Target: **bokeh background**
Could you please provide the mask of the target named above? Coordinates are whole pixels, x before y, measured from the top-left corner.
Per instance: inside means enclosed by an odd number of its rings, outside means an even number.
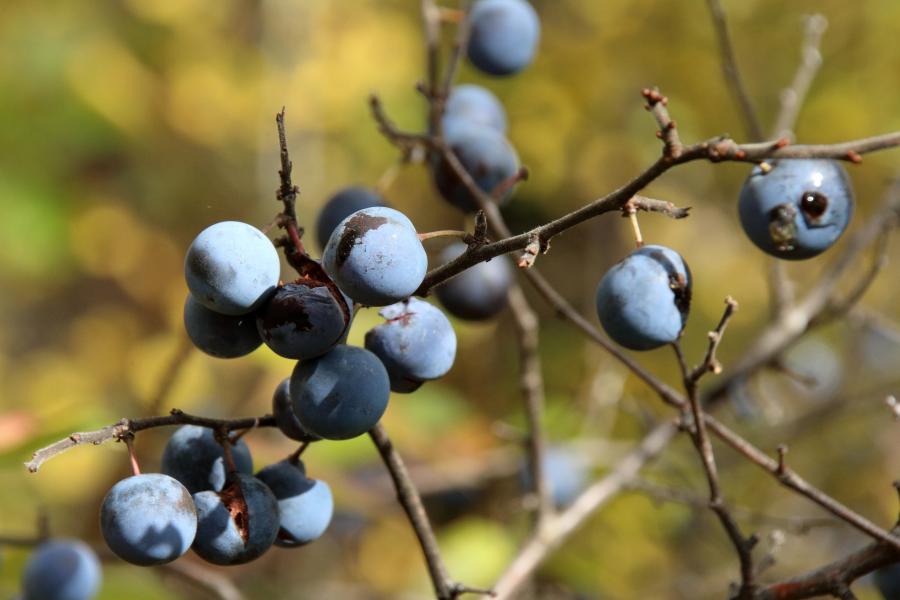
[[[53,534],[100,543],[96,509],[109,486],[130,472],[123,446],[72,449],[31,476],[21,466],[33,450],[71,432],[178,408],[207,415],[240,416],[266,413],[273,388],[293,367],[264,348],[236,361],[215,360],[187,347],[180,316],[186,291],[182,276],[183,253],[196,233],[213,222],[235,218],[264,227],[278,211],[275,112],[285,106],[302,223],[311,226],[328,195],[348,184],[376,185],[397,163],[397,153],[380,136],[367,111],[367,94],[380,93],[391,116],[406,128],[422,128],[426,105],[413,86],[424,74],[424,50],[417,2],[395,0],[107,0],[93,1],[7,2],[0,26],[0,535],[29,535],[41,509],[48,513]],[[721,77],[716,44],[704,2],[535,0],[543,28],[539,55],[532,66],[514,79],[486,79],[464,64],[460,80],[485,84],[506,103],[512,140],[532,174],[504,211],[516,231],[550,220],[620,185],[658,157],[659,145],[638,93],[645,85],[660,85],[686,142],[725,132],[743,138],[741,121]],[[512,322],[507,314],[488,324],[456,323],[460,352],[451,374],[411,395],[393,397],[384,423],[424,489],[452,575],[469,584],[490,585],[525,537],[529,520],[521,498],[523,451],[515,439],[523,424]],[[895,520],[898,500],[889,483],[900,475],[898,428],[883,400],[897,386],[900,348],[896,243],[888,267],[849,320],[816,332],[787,355],[792,368],[817,380],[813,386],[773,371],[753,378],[725,417],[765,450],[788,440],[791,464],[811,480],[883,526]],[[830,22],[823,44],[824,65],[797,124],[800,141],[831,142],[899,129],[900,4],[893,0],[724,0],[747,85],[764,122],[771,123],[800,55],[804,14],[820,11]],[[330,531],[321,541],[300,550],[274,550],[253,564],[224,571],[249,598],[419,598],[430,594],[423,561],[371,443],[365,436],[353,441],[315,444],[305,456],[309,473],[332,484],[339,509]],[[548,598],[721,598],[737,573],[732,549],[710,513],[629,493],[602,510],[542,568],[530,595]],[[690,219],[676,223],[656,214],[641,218],[646,239],[678,249],[692,266],[696,288],[684,344],[696,361],[729,293],[742,304],[720,351],[725,364],[740,354],[767,317],[766,260],[741,234],[735,202],[747,165],[695,163],[669,172],[646,193],[693,208]],[[543,317],[541,335],[550,440],[575,454],[588,472],[599,476],[656,420],[669,414],[645,387],[535,300]],[[865,542],[861,536],[789,494],[724,448],[720,455],[726,497],[751,512],[739,516],[776,554],[770,578],[816,566]],[[593,320],[593,293],[599,277],[632,246],[626,221],[610,214],[561,235],[537,265],[572,302]],[[465,226],[463,218],[437,196],[422,165],[402,167],[384,193],[424,231]],[[208,593],[165,570],[144,569],[113,561],[104,563],[103,599],[203,598]],[[859,201],[853,229],[872,213],[897,167],[897,151],[871,155],[850,170]],[[648,480],[703,495],[705,482],[689,443],[683,438],[645,474]],[[269,430],[247,436],[258,468],[287,454],[294,446]],[[27,550],[0,547],[0,597],[13,597]],[[136,443],[145,470],[156,470],[166,430],[141,433]],[[837,251],[787,268],[801,292],[820,272]],[[674,357],[665,349],[639,356],[656,373],[677,384]],[[350,340],[356,344],[379,317],[370,309],[357,317]],[[856,586],[860,598],[876,598],[865,580]],[[818,520],[797,528],[799,517]]]

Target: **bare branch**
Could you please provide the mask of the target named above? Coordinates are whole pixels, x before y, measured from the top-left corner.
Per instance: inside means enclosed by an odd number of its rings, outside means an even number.
[[[220,431],[232,431],[255,427],[275,427],[275,419],[271,416],[230,419],[216,419],[187,414],[178,409],[173,409],[169,415],[130,420],[125,418],[116,423],[93,431],[72,433],[67,437],[33,453],[31,461],[24,464],[31,473],[37,472],[43,463],[59,454],[77,446],[86,444],[99,445],[109,441],[120,440],[127,436],[151,428],[176,425],[196,425]]]
[[[843,598],[854,598],[848,587],[857,579],[871,572],[900,560],[900,552],[895,547],[879,542],[875,542],[858,551],[822,567],[790,579],[762,587],[755,593],[754,600],[799,600],[827,595]],[[895,529],[893,533],[898,534],[900,530]]]
[[[780,96],[781,106],[773,130],[773,138],[786,138],[793,139],[793,128],[800,110],[811,85],[822,63],[822,58],[819,48],[828,24],[827,18],[820,14],[814,14],[806,17],[803,44],[801,50],[801,60],[790,86],[782,91]]]
[[[671,160],[679,158],[683,150],[683,145],[680,139],[675,121],[671,119],[667,109],[668,98],[663,96],[656,87],[643,89],[642,94],[646,101],[645,107],[654,117],[660,128],[657,132],[657,136],[664,142],[663,156]]]
[[[735,549],[740,563],[741,583],[737,598],[742,599],[751,597],[755,588],[755,570],[752,551],[757,541],[754,535],[745,538],[722,495],[714,452],[707,432],[705,415],[697,391],[697,382],[709,369],[708,364],[713,364],[715,351],[725,327],[736,306],[735,302],[728,297],[725,312],[716,330],[712,332],[710,345],[705,362],[692,372],[687,367],[679,341],[672,344],[678,359],[689,403],[690,413],[693,418],[693,426],[689,431],[702,464],[709,490],[709,507],[716,515]]]
[[[640,195],[636,195],[629,200],[629,204],[635,209],[639,211],[652,212],[659,213],[674,219],[682,219],[689,216],[690,207],[681,208],[669,201],[659,200]]]
[[[656,426],[633,451],[624,457],[604,476],[589,487],[567,508],[550,518],[545,526],[542,534],[536,534],[529,539],[501,576],[494,587],[495,596],[499,599],[516,598],[521,587],[535,570],[579,528],[594,513],[621,492],[645,465],[661,453],[679,431],[674,423],[669,422]]]
[[[707,373],[719,374],[723,368],[716,357],[716,352],[721,342],[725,330],[729,321],[738,307],[738,303],[730,296],[725,299],[726,308],[716,328],[708,333],[709,343],[706,354],[702,363],[696,367],[688,376],[695,384]]]
[[[394,447],[383,426],[379,423],[368,432],[390,475],[396,491],[397,498],[407,515],[416,535],[424,555],[435,592],[438,600],[451,600],[466,592],[490,593],[484,590],[477,590],[463,586],[452,581],[440,553],[436,538],[418,492],[401,457]]]
[[[737,102],[743,119],[746,131],[750,138],[757,140],[762,139],[763,135],[761,126],[737,67],[737,62],[729,33],[725,12],[719,0],[706,0],[712,18],[719,46],[723,74],[732,94]]]
[[[784,461],[773,459],[706,412],[704,420],[708,429],[727,444],[758,466],[770,473],[784,486],[805,497],[860,531],[899,550],[900,550],[900,538],[881,528],[812,485],[787,466]]]

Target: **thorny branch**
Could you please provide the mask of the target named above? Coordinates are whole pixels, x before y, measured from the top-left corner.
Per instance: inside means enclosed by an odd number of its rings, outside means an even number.
[[[542,296],[563,316],[615,356],[671,406],[693,414],[693,430],[688,427],[701,453],[710,489],[710,503],[738,548],[744,572],[747,565],[738,541],[752,548],[752,538],[743,538],[721,500],[714,459],[707,430],[792,489],[878,541],[863,550],[823,568],[779,584],[753,589],[752,574],[743,573],[742,593],[757,600],[805,598],[817,592],[852,598],[848,585],[857,577],[898,559],[900,539],[857,514],[809,484],[787,466],[783,451],[776,461],[705,412],[729,392],[730,386],[766,365],[826,314],[827,309],[842,314],[863,294],[879,269],[880,260],[843,301],[836,301],[837,280],[855,258],[876,239],[883,240],[897,215],[896,199],[849,243],[845,252],[803,300],[789,303],[780,317],[759,335],[747,353],[705,398],[705,409],[695,387],[703,373],[716,370],[715,351],[719,340],[712,337],[705,361],[694,371],[683,370],[688,394],[687,399],[658,379],[609,342],[593,325],[581,316],[534,268],[523,271]],[[434,286],[480,261],[533,246],[545,253],[552,237],[593,217],[623,208],[626,203],[681,218],[688,210],[638,196],[638,192],[674,166],[697,160],[758,162],[773,158],[830,158],[859,163],[863,154],[900,145],[900,132],[829,145],[792,145],[787,138],[743,144],[724,136],[689,145],[682,144],[674,121],[668,116],[667,101],[657,90],[645,90],[644,96],[660,130],[664,146],[661,158],[620,188],[571,213],[523,234],[511,235],[491,197],[480,190],[441,138],[439,122],[446,94],[452,83],[466,31],[461,26],[443,85],[439,85],[439,67],[433,22],[432,1],[422,0],[429,48],[429,80],[430,126],[428,135],[399,131],[387,117],[377,97],[371,99],[372,112],[381,131],[406,154],[419,147],[443,156],[478,200],[499,242],[476,241],[460,258],[429,273],[418,293],[425,294]],[[679,430],[674,423],[658,425],[639,445],[607,474],[584,491],[568,509],[547,515],[545,525],[534,533],[499,580],[495,590],[498,597],[511,597],[550,553],[560,546],[591,514],[624,489],[644,465],[662,451]],[[453,583],[440,557],[434,535],[414,485],[381,425],[369,432],[392,477],[400,503],[404,507],[421,543],[438,598],[454,598],[467,591],[486,593]],[[98,444],[153,427],[188,423],[226,431],[274,425],[272,417],[224,420],[191,416],[176,410],[170,416],[122,421],[96,431],[77,433],[36,452],[27,466],[35,472],[46,460],[72,447],[89,442]],[[708,0],[720,39],[725,72],[737,93],[752,139],[761,139],[760,128],[738,74],[722,10],[717,0]],[[287,230],[289,246],[304,253],[293,207],[298,190],[291,182],[291,163],[287,152],[282,111],[278,118],[282,168],[278,198],[286,203],[280,224]],[[808,86],[799,71],[794,83],[798,104]],[[716,331],[719,338],[728,320],[725,316]],[[814,69],[806,65],[805,79],[811,80]]]
[[[715,357],[715,352],[721,340],[724,331],[737,306],[736,302],[729,297],[726,301],[726,308],[716,329],[710,333],[710,343],[703,363],[693,370],[689,369],[681,349],[680,342],[676,341],[673,345],[681,370],[692,422],[687,428],[701,461],[709,489],[709,508],[715,513],[735,548],[740,562],[741,584],[737,599],[751,598],[755,588],[755,570],[752,552],[757,542],[755,535],[744,536],[722,495],[715,455],[708,435],[705,416],[698,393],[698,382],[708,371],[716,372],[718,364]]]
[[[432,271],[420,288],[419,293],[427,293],[430,287],[481,261],[506,253],[536,245],[545,252],[552,236],[593,216],[621,208],[641,189],[673,166],[695,160],[759,162],[768,158],[792,158],[821,157],[858,162],[862,153],[900,145],[900,132],[833,145],[789,145],[786,139],[741,145],[727,137],[713,138],[701,143],[682,146],[674,122],[668,115],[667,100],[655,90],[645,95],[650,110],[660,127],[660,136],[665,143],[663,156],[643,173],[621,188],[581,209],[536,229],[516,236],[511,235],[490,196],[478,188],[450,149],[446,147],[441,139],[431,136],[405,133],[397,129],[386,116],[377,97],[371,97],[373,115],[387,138],[399,146],[420,145],[441,153],[484,211],[495,234],[500,238],[499,242],[472,245],[461,257]],[[647,372],[614,346],[562,298],[549,282],[533,269],[525,269],[524,274],[557,311],[609,351],[656,391],[664,401],[683,410],[687,400]],[[533,571],[553,546],[570,534],[580,523],[574,523],[571,529],[561,530],[548,525],[548,539],[531,540],[514,562],[512,591],[523,583],[530,572],[521,565],[527,563]],[[805,495],[848,523],[878,538],[897,544],[896,539],[843,506],[828,503],[826,495],[816,490],[820,495]],[[736,435],[718,424],[709,428],[713,433],[733,440]],[[505,579],[497,585],[498,592],[503,596]],[[832,285],[825,295],[830,297],[834,290]],[[761,365],[757,365],[747,373],[757,370]],[[736,381],[732,376],[725,381]]]

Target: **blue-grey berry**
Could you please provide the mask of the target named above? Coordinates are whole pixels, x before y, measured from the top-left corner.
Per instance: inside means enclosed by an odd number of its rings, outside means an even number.
[[[531,4],[525,0],[478,0],[472,7],[470,13],[470,30],[467,49],[469,59],[475,67],[488,74],[500,76],[510,75],[519,72],[531,63],[536,52],[540,36],[540,22],[537,14]]]
[[[784,159],[773,162],[773,167],[768,173],[759,167],[755,167],[741,189],[739,201],[739,216],[744,230],[753,243],[762,250],[779,258],[795,260],[810,258],[819,254],[833,245],[845,230],[852,216],[854,205],[853,192],[847,173],[837,161],[818,159]]]
[[[378,422],[386,409],[390,393],[389,378],[384,366],[377,356],[362,348],[339,345],[325,355],[298,363],[293,372],[289,387],[295,414],[304,429],[319,437],[332,440],[353,438],[366,432]]]
[[[596,296],[596,307],[601,324],[608,335],[620,345],[633,350],[649,350],[676,341],[684,328],[689,312],[691,293],[691,276],[687,265],[678,253],[666,247],[655,245],[648,245],[637,250],[611,268],[600,281]]]
[[[207,490],[220,491],[225,483],[227,476],[227,471],[224,461],[224,450],[217,440],[212,429],[193,425],[185,425],[178,428],[167,442],[162,456],[161,467],[162,472],[173,477],[182,483],[191,494]],[[252,474],[252,459],[249,449],[242,438],[232,445],[232,454],[238,470],[243,473]]]
[[[125,561],[142,566],[158,565],[173,561],[185,553],[193,542],[197,527],[197,518],[194,503],[188,490],[176,480],[164,474],[151,473],[132,476],[115,484],[105,497],[101,505],[100,516],[101,531],[110,550]]]
[[[426,381],[442,377],[452,366],[455,358],[457,342],[454,330],[445,315],[437,307],[417,298],[412,298],[384,308],[378,313],[387,320],[366,333],[365,346],[381,360],[387,370],[393,391],[404,393],[413,391]]]
[[[198,520],[197,534],[192,549],[203,559],[216,565],[233,565],[246,563],[264,554],[273,544],[278,532],[279,520],[277,501],[269,488],[255,477],[241,473],[233,473],[221,492],[205,491],[194,494]]]
[[[407,217],[394,209],[383,207],[376,207],[357,211],[347,218],[336,228],[328,242],[323,258],[323,268],[344,293],[358,303],[369,306],[383,306],[407,297],[414,293],[424,278],[427,267],[427,256],[414,228]]]
[[[270,488],[278,501],[280,520],[280,530],[274,545],[285,547],[294,547],[307,544],[319,538],[327,529],[333,516],[334,504],[330,488],[326,482],[308,478],[302,461],[284,460],[264,468],[256,476]]]
[[[185,259],[185,277],[190,292],[199,303],[216,312],[228,315],[248,314],[258,307],[274,289],[279,280],[280,262],[277,251],[272,243],[261,231],[246,223],[226,220],[207,227],[192,242]]]

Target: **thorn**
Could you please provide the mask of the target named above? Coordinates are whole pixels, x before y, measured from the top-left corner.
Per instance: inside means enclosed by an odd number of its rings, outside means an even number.
[[[856,152],[852,150],[847,152],[847,159],[854,164],[858,164],[862,162],[862,156]]]
[[[778,457],[778,461],[777,474],[780,476],[785,474],[787,468],[786,463],[786,456],[788,452],[788,447],[784,444],[780,444],[777,448]]]
[[[774,150],[775,149],[780,149],[785,147],[789,145],[790,143],[790,139],[785,137],[778,139],[773,145]]]

